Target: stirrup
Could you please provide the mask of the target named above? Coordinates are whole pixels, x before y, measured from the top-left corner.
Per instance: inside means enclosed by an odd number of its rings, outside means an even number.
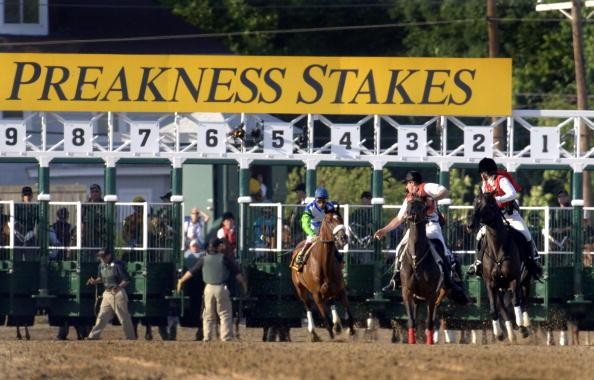
[[[468,269],[467,271],[467,275],[474,275],[479,276],[479,270],[482,264],[481,262],[476,262],[472,264],[471,264]]]
[[[391,279],[390,282],[386,286],[382,288],[382,292],[395,291],[396,289],[396,281],[393,279]]]

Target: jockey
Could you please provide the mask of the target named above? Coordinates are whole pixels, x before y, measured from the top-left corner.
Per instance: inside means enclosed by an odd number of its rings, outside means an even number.
[[[451,271],[450,260],[445,257],[449,252],[446,246],[439,220],[437,208],[437,201],[448,196],[448,191],[444,186],[433,183],[424,183],[419,172],[412,170],[406,174],[405,181],[407,194],[403,203],[397,215],[385,226],[377,231],[374,236],[376,239],[380,239],[387,233],[393,230],[405,221],[408,202],[412,201],[416,196],[426,200],[427,206],[427,219],[426,230],[427,238],[431,240],[435,239],[441,243],[441,247],[435,247],[439,256],[436,260],[441,266],[444,273],[444,286],[447,290],[451,290],[450,294],[458,303],[467,303],[467,298],[462,288],[451,279]],[[394,266],[394,273],[392,278],[387,286],[383,288],[383,291],[394,290],[400,277],[400,255],[406,245],[408,238],[408,230],[396,248],[396,254]]]
[[[494,192],[497,203],[501,210],[505,219],[510,226],[522,234],[526,240],[528,246],[526,251],[530,252],[530,256],[526,262],[527,268],[536,279],[540,278],[542,274],[542,268],[539,262],[540,258],[536,247],[526,224],[518,211],[517,193],[513,183],[505,176],[503,171],[499,172],[496,164],[494,160],[490,158],[483,158],[479,163],[479,172],[483,182],[481,188],[482,192]],[[477,254],[475,263],[470,266],[467,273],[471,275],[475,274],[480,277],[483,251],[481,242],[485,232],[485,226],[482,226],[477,235]]]
[[[320,227],[325,215],[329,211],[335,211],[338,205],[334,202],[328,202],[329,195],[327,190],[323,187],[318,187],[315,191],[315,200],[306,205],[305,209],[301,217],[301,226],[306,235],[306,243],[295,259],[295,265],[299,271],[304,264],[304,254],[312,245],[318,236]],[[342,261],[339,256],[339,261]]]

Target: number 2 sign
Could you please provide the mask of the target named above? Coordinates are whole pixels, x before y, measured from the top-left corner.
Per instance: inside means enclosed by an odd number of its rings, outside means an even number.
[[[493,157],[493,135],[491,127],[464,127],[464,157],[471,158],[476,158]]]

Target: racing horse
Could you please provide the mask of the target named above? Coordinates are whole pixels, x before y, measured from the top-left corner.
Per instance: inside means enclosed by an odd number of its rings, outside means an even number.
[[[308,330],[312,342],[321,341],[315,330],[312,310],[314,302],[326,324],[330,338],[334,339],[334,333],[340,333],[342,329],[341,322],[335,307],[331,307],[332,321],[326,310],[327,303],[332,300],[339,300],[347,312],[350,336],[355,334],[353,317],[348,302],[345,284],[340,264],[336,257],[336,250],[347,244],[348,238],[342,218],[337,211],[328,211],[321,223],[318,239],[311,247],[309,255],[301,271],[292,271],[292,281],[299,297],[304,304],[307,312]],[[301,241],[294,250],[292,256],[295,257],[302,248],[306,241]]]
[[[525,308],[524,294],[526,297],[529,286],[529,276],[524,275],[524,281],[522,281],[522,263],[519,249],[513,228],[506,223],[493,193],[487,192],[481,192],[475,200],[474,205],[474,210],[469,228],[476,231],[481,223],[485,226],[484,241],[481,248],[483,252],[482,277],[485,283],[489,300],[490,312],[492,320],[493,332],[496,338],[501,341],[504,337],[499,320],[499,314],[503,315],[509,341],[513,341],[513,334],[512,323],[510,319],[510,313],[506,307],[505,296],[509,292],[514,311],[516,323],[520,328],[523,337],[528,337],[529,318]]]
[[[426,202],[422,199],[417,197],[408,203],[406,222],[409,228],[408,239],[402,258],[401,270],[402,298],[406,309],[408,320],[407,324],[408,330],[408,344],[416,344],[416,329],[418,304],[422,301],[426,302],[427,309],[426,330],[426,344],[433,344],[434,334],[435,313],[438,306],[445,294],[443,287],[444,275],[436,259],[437,254],[426,236]]]

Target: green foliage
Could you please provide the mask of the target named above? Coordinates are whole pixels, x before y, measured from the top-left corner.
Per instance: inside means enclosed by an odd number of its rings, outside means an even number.
[[[342,204],[360,204],[360,194],[365,191],[371,191],[372,177],[372,169],[367,167],[318,167],[316,176],[317,178],[317,185],[326,187],[329,192],[331,200],[334,200]],[[403,184],[393,177],[389,170],[385,169],[383,173],[384,178],[383,180],[384,198],[388,204],[402,203],[405,191]],[[289,172],[287,183],[287,188],[291,189],[300,183],[305,182],[305,168],[298,167]],[[286,203],[295,203],[297,200],[296,194],[292,192],[287,196]]]
[[[478,174],[474,179],[470,174],[470,170],[454,168],[450,170],[450,197],[454,205],[472,205],[474,198],[478,194],[480,186],[480,181],[478,178]]]

